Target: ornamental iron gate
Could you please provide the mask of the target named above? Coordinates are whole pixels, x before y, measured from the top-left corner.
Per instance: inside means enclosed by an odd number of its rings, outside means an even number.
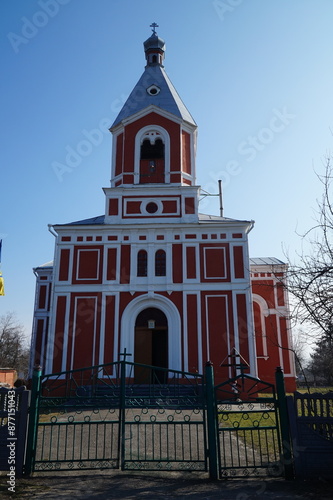
[[[215,387],[215,396],[217,412],[219,471],[220,478],[270,475],[276,476],[283,475],[284,467],[281,461],[281,443],[279,423],[278,402],[274,385],[262,381],[244,373],[245,365],[239,365],[241,373],[233,378]]]
[[[205,399],[203,377],[199,375],[158,368],[132,363],[126,363],[131,376],[134,369],[140,372],[140,380],[150,379],[152,383],[148,385],[133,386],[129,393],[125,393],[125,401],[123,406],[124,418],[121,419],[123,424],[122,434],[124,438],[122,442],[122,469],[131,470],[196,470],[207,471],[206,447]],[[167,380],[168,384],[161,384],[160,379]]]
[[[293,467],[285,390],[282,369],[276,368],[276,394],[274,385],[244,374],[244,365],[239,365],[240,374],[215,387],[212,363],[207,362],[205,376],[124,361],[49,375],[42,377],[40,368],[34,370],[30,409],[26,459],[24,471],[27,476],[34,471],[87,470],[96,469],[200,471],[208,471],[211,479],[267,475],[284,475],[288,479],[293,479]]]
[[[195,374],[121,361],[114,363],[75,370],[45,376],[41,381],[41,371],[35,373],[31,412],[26,475],[32,471],[110,469],[135,470],[207,470],[206,445],[205,398],[203,376]],[[137,378],[148,383],[134,383]]]

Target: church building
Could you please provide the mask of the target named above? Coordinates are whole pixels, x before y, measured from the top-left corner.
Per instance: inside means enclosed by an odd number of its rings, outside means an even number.
[[[295,390],[295,375],[288,316],[288,300],[285,285],[286,265],[274,258],[249,259],[248,236],[253,227],[253,221],[226,218],[221,215],[206,215],[199,212],[200,187],[196,182],[196,157],[197,125],[166,74],[164,67],[165,44],[153,28],[153,34],[143,43],[147,66],[110,129],[113,139],[111,177],[111,186],[103,189],[105,196],[105,214],[79,221],[53,225],[50,230],[56,235],[54,261],[34,269],[37,280],[33,327],[31,367],[38,362],[46,374],[118,361],[124,350],[131,354],[130,361],[176,370],[203,373],[206,361],[213,361],[216,382],[222,382],[232,374],[232,368],[224,366],[232,354],[238,353],[249,366],[249,374],[273,383],[276,366],[281,366],[285,375],[287,390]]]

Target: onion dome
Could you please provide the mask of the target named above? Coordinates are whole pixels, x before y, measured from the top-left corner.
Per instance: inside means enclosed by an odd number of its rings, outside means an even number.
[[[155,23],[152,23],[151,27],[153,28],[153,34],[143,43],[147,62],[147,66],[151,66],[158,65],[163,66],[163,62],[165,50],[165,43],[163,39],[158,36],[155,30],[155,28],[159,26]]]

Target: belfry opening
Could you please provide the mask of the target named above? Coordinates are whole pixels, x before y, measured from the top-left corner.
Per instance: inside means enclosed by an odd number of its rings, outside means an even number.
[[[164,183],[165,179],[164,173],[165,165],[165,147],[163,142],[157,133],[150,133],[145,136],[140,149],[140,184],[147,183]]]
[[[140,366],[135,365],[135,374],[134,372],[135,383],[147,384],[156,383],[167,383],[167,372],[164,370],[159,370],[159,368],[168,368],[168,322],[165,314],[160,310],[156,308],[147,308],[137,315],[135,324],[134,341],[134,362]],[[154,367],[150,369],[144,368],[139,365],[148,365]]]

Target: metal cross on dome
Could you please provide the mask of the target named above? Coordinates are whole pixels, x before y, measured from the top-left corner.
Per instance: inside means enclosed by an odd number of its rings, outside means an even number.
[[[160,26],[156,23],[154,22],[149,26],[152,28],[153,34],[154,36],[156,33],[156,29],[154,29]]]

